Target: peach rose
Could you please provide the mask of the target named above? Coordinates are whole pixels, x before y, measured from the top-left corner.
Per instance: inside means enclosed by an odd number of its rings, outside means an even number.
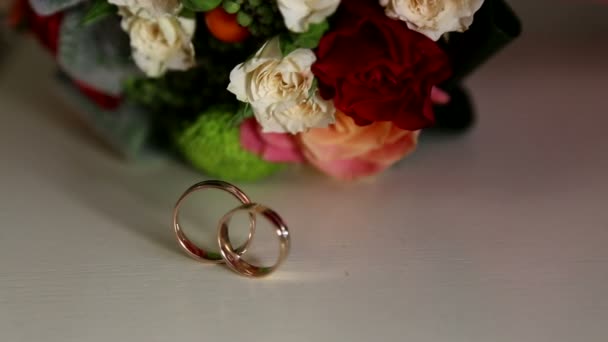
[[[299,135],[299,139],[306,159],[315,167],[333,177],[344,180],[351,180],[371,176],[383,171],[415,150],[417,143],[419,131],[408,131],[399,128],[391,122],[376,122],[366,126],[357,126],[353,119],[341,112],[336,112],[336,124],[326,128],[315,128]]]

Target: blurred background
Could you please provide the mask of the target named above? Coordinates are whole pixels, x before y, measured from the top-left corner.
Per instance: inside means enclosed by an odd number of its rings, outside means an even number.
[[[608,1],[596,0],[509,0],[508,2],[520,16],[524,24],[524,36],[531,34],[550,40],[572,39],[593,41],[597,39],[604,43],[604,48],[608,41],[606,35],[608,31]]]

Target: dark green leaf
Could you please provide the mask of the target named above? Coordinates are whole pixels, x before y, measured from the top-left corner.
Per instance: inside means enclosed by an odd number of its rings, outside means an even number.
[[[322,38],[329,28],[329,24],[325,21],[318,24],[312,24],[308,31],[300,34],[290,33],[284,34],[280,36],[281,45],[281,49],[284,55],[288,54],[296,49],[300,48],[315,49],[318,45],[321,38]]]
[[[212,10],[218,7],[222,2],[222,0],[182,0],[182,4],[187,8],[194,11],[198,12],[202,11],[204,12]]]
[[[74,78],[91,86],[100,91],[113,95],[118,95],[122,93],[124,80],[141,73],[131,58],[131,49],[128,35],[121,29],[119,16],[114,14],[103,18],[97,25],[81,26],[85,13],[85,9],[77,8],[65,12],[60,29],[60,36],[57,56],[58,62],[64,72]]]
[[[320,40],[324,35],[329,28],[329,25],[327,21],[322,22],[317,24],[311,24],[309,30],[301,34],[296,35],[296,38],[294,39],[294,43],[297,47],[302,48],[315,49],[318,45]]]
[[[297,47],[294,42],[294,37],[292,34],[286,33],[287,34],[282,34],[279,36],[281,52],[282,52],[283,56],[285,56],[296,49],[297,49]]]
[[[95,0],[90,7],[84,16],[81,23],[83,25],[89,25],[94,23],[112,14],[117,13],[117,7],[111,4],[106,0]]]
[[[196,19],[196,13],[192,10],[188,8],[185,7],[180,11],[179,16],[182,17],[192,19]]]

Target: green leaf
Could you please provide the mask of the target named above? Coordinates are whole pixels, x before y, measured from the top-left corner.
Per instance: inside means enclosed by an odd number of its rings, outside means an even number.
[[[285,33],[286,34],[281,34],[279,37],[281,51],[284,57],[293,51],[298,48],[295,44],[294,41],[294,36],[293,34]]]
[[[94,23],[112,14],[117,13],[117,7],[111,4],[106,0],[95,0],[87,11],[82,19],[81,24],[86,26]]]
[[[188,8],[184,7],[183,7],[179,14],[180,17],[191,19],[196,19],[196,12]]]
[[[288,33],[280,36],[281,48],[283,55],[286,55],[299,48],[314,49],[318,46],[320,40],[329,29],[329,25],[327,21],[324,21],[320,23],[311,25],[308,31],[300,34]]]
[[[182,0],[182,4],[187,8],[194,11],[198,12],[202,11],[204,12],[212,10],[216,8],[221,5],[222,1],[223,0]]]
[[[329,25],[327,21],[322,22],[317,24],[312,24],[307,32],[297,35],[293,43],[300,48],[306,48],[313,49],[317,47],[320,40],[324,35],[329,28]]]
[[[123,81],[129,77],[141,74],[131,57],[131,49],[128,35],[123,32],[120,26],[120,17],[116,14],[105,17],[96,25],[81,26],[86,11],[80,7],[66,12],[61,23],[57,57],[58,63],[62,70],[71,77],[87,84],[100,91],[117,96],[123,92]]]

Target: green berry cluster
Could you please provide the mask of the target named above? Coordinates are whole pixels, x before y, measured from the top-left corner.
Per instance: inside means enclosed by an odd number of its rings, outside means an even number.
[[[254,37],[258,37],[267,38],[275,35],[285,30],[284,24],[276,2],[277,1],[259,0],[223,0],[222,5],[226,12],[237,15],[237,22],[242,26],[247,28]]]

